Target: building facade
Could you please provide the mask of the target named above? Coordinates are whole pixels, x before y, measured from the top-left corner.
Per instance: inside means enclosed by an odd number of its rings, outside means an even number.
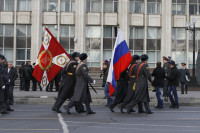
[[[144,53],[149,55],[149,67],[154,68],[157,61],[160,61],[162,56],[172,56],[172,59],[176,61],[179,66],[181,62],[186,62],[189,68],[192,68],[192,34],[184,29],[186,22],[192,22],[193,17],[197,20],[196,27],[200,27],[200,18],[199,14],[200,10],[200,0],[0,0],[0,53],[3,54],[17,66],[26,61],[30,61],[35,62],[42,42],[43,30],[47,26],[67,52],[71,53],[74,51],[87,52],[89,56],[88,63],[89,67],[102,67],[102,63],[105,59],[109,60],[111,57],[118,29],[120,27],[132,53],[140,55]],[[199,34],[196,34],[196,54],[200,46],[200,41]]]

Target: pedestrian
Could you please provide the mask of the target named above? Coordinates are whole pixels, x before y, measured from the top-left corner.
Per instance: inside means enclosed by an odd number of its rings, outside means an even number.
[[[168,90],[168,95],[171,102],[171,104],[170,108],[179,108],[178,96],[177,89],[176,87],[179,86],[179,72],[174,61],[172,59],[170,63],[169,61],[170,71],[170,72],[166,77],[168,80],[169,87]],[[173,95],[172,97],[172,93],[173,91]]]
[[[165,71],[161,66],[161,62],[157,62],[156,64],[157,66],[153,71],[152,76],[154,76],[154,80],[153,80],[152,84],[155,88],[156,89],[157,105],[155,108],[159,109],[163,109],[164,108],[162,95],[161,92],[162,88],[163,90],[164,84],[165,75]]]
[[[23,68],[23,75],[25,87],[25,91],[29,91],[30,86],[30,82],[32,79],[32,69],[33,71],[31,64],[30,60],[29,62],[28,60],[26,64]]]
[[[165,75],[169,75],[168,74],[170,70],[168,59],[167,57],[163,56],[163,68],[165,72]],[[164,100],[167,101],[168,101],[168,97],[167,93],[168,89],[168,81],[165,77],[164,81],[163,94]]]
[[[38,82],[35,78],[36,77],[32,76],[32,91],[37,91],[37,84],[39,84]],[[33,63],[33,68],[31,69],[33,69],[32,71],[33,73],[36,63]],[[41,89],[40,85],[39,86],[41,92],[42,91],[42,87]]]
[[[6,71],[8,75],[9,89],[9,105],[13,105],[14,101],[13,93],[15,84],[15,80],[17,79],[18,75],[17,69],[14,67],[13,66],[11,61],[8,62],[8,68],[7,66]]]
[[[133,89],[134,84],[136,79],[136,70],[137,66],[136,68],[137,64],[141,63],[140,62],[140,56],[138,55],[133,55],[131,65],[129,67],[129,73],[130,81],[129,83],[127,92],[125,97],[123,101],[120,105],[120,109],[121,113],[123,113],[123,109],[130,103],[134,96],[134,92],[135,92]],[[138,113],[144,113],[144,111],[141,103],[138,103]],[[135,110],[131,110],[131,112],[135,112]]]
[[[152,114],[153,112],[151,111],[149,103],[150,101],[148,87],[148,80],[151,84],[152,82],[151,75],[149,71],[149,68],[147,64],[149,58],[146,54],[142,54],[144,55],[141,55],[141,63],[137,65],[136,72],[136,80],[133,86],[133,90],[135,90],[135,93],[133,99],[127,106],[127,112],[130,113],[131,113],[131,109],[133,108],[135,104],[141,103],[144,104],[146,112],[144,113],[148,114]]]
[[[25,86],[23,75],[23,68],[25,64],[26,63],[22,63],[20,68],[19,69],[20,84],[20,90],[24,90]]]
[[[109,107],[111,112],[114,112],[114,110],[113,110],[117,105],[122,103],[124,98],[125,98],[125,97],[127,93],[128,87],[128,83],[130,79],[128,73],[128,69],[126,69],[126,70],[121,73],[120,72],[120,77],[118,81],[117,80],[117,85],[115,93],[115,98],[113,102]]]
[[[190,79],[190,73],[188,69],[186,67],[186,63],[181,63],[182,67],[183,68],[179,69],[179,75],[180,73],[179,77],[180,76],[179,80],[180,78],[181,88],[181,94],[184,94],[184,91],[186,95],[188,91],[188,84],[187,83]]]
[[[76,71],[76,83],[74,93],[67,106],[64,106],[65,109],[68,114],[72,114],[70,112],[70,108],[71,108],[77,104],[78,103],[84,103],[86,107],[87,111],[85,112],[88,114],[94,114],[96,113],[91,110],[90,104],[92,101],[92,100],[89,88],[88,83],[94,83],[94,85],[96,81],[91,78],[88,74],[89,69],[88,68],[86,64],[87,62],[87,57],[88,57],[86,53],[82,53],[80,56],[81,63],[77,66]]]
[[[62,79],[60,87],[58,94],[57,99],[55,103],[52,108],[52,110],[58,112],[56,113],[61,113],[60,108],[66,100],[71,98],[72,97],[74,93],[74,89],[76,82],[76,70],[78,63],[80,54],[78,52],[74,52],[71,56],[71,59],[67,64],[62,71],[61,76],[62,74]],[[81,105],[77,104],[75,107],[77,112],[80,113],[84,112],[84,108],[82,104]]]
[[[104,93],[106,97],[107,101],[106,105],[104,106],[109,107],[110,105],[111,103],[112,105],[113,100],[111,96],[110,98],[109,89],[109,83],[107,83],[107,79],[109,68],[109,61],[107,60],[105,60],[103,64],[103,80],[102,87],[104,87]]]

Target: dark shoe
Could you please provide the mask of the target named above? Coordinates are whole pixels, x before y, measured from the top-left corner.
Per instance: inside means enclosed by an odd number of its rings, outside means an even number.
[[[137,112],[133,109],[129,110],[132,112]]]
[[[148,112],[145,113],[147,114],[153,114],[153,112],[152,111],[148,111]]]
[[[124,113],[123,108],[123,106],[121,104],[119,107],[121,113]]]
[[[175,109],[179,109],[179,106],[175,105],[174,108]]]
[[[146,112],[142,110],[143,111],[138,111],[138,113],[146,113]]]
[[[70,108],[66,105],[65,104],[64,109],[65,109],[67,114],[71,115],[70,110]]]
[[[86,114],[96,114],[96,112],[91,111],[87,111]]]
[[[13,109],[7,109],[7,111],[12,112],[15,110]]]
[[[127,113],[132,114],[131,111],[132,110],[127,108]]]
[[[169,106],[169,108],[174,108],[175,106],[176,105],[173,105]]]
[[[111,112],[114,112],[113,108],[114,109],[110,104],[109,108]]]
[[[62,113],[62,111],[60,110],[56,110],[57,113]]]

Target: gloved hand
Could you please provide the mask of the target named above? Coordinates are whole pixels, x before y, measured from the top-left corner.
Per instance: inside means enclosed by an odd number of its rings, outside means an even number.
[[[2,89],[4,90],[5,89],[5,85],[1,87],[3,88]]]
[[[96,80],[95,81],[94,79],[93,84],[96,84]]]

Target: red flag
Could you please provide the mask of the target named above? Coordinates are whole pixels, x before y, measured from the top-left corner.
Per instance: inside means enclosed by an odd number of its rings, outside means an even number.
[[[68,54],[55,38],[47,28],[46,29],[43,42],[37,59],[35,67],[33,73],[33,75],[35,78],[40,84],[44,91],[45,88],[46,89],[47,86],[50,81],[65,67],[67,61],[70,57]]]

